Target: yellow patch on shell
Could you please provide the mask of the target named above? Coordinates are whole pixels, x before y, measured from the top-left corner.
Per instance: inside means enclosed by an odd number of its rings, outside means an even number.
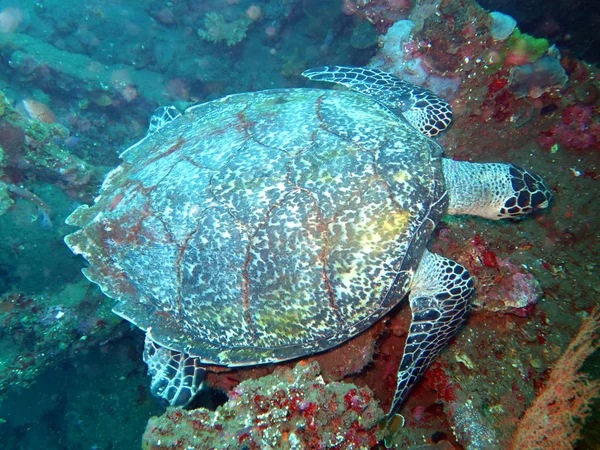
[[[392,176],[393,180],[399,183],[403,183],[412,178],[412,176],[409,172],[405,171],[398,171]]]
[[[304,307],[287,308],[282,310],[272,311],[264,308],[259,311],[256,311],[253,322],[256,327],[262,330],[263,338],[270,335],[278,339],[287,340],[294,343],[307,334],[306,326],[307,320],[314,320],[313,313],[304,304]]]
[[[401,210],[397,210],[390,213],[377,215],[362,221],[356,226],[354,231],[356,242],[353,246],[357,250],[352,261],[342,265],[336,265],[335,270],[343,286],[350,288],[355,284],[357,279],[363,274],[369,261],[389,253],[391,247],[397,245],[396,241],[410,224],[411,216],[409,211]]]
[[[358,237],[358,248],[369,253],[373,251],[385,251],[388,244],[396,239],[404,230],[409,223],[410,215],[408,211],[400,210],[379,217],[373,217],[368,222],[364,223],[362,228],[359,232]]]

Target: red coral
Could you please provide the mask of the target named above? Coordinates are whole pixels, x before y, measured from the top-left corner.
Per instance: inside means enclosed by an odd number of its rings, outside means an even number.
[[[302,448],[320,449],[329,448],[347,449],[372,447],[381,439],[382,433],[377,424],[384,415],[368,388],[337,382],[326,383],[322,380],[318,363],[300,362],[294,369],[280,368],[272,374],[256,380],[246,380],[236,387],[229,401],[214,412],[202,408],[192,411],[170,408],[161,418],[151,418],[143,439],[144,448],[151,449],[219,448],[228,449],[288,448],[291,442],[299,443]]]
[[[456,389],[460,389],[459,385],[451,381],[450,377],[447,374],[442,364],[438,362],[434,362],[429,370],[424,374],[424,383],[430,388],[438,393],[438,398],[447,403],[449,403],[457,399]]]
[[[577,104],[569,106],[564,109],[562,116],[562,123],[555,125],[548,131],[542,132],[538,135],[538,143],[545,147],[550,147],[560,142],[565,148],[578,149],[582,149],[591,148],[600,145],[600,111],[594,107]]]
[[[482,261],[485,266],[489,268],[495,268],[498,266],[496,256],[494,252],[490,250],[484,250],[482,253]]]

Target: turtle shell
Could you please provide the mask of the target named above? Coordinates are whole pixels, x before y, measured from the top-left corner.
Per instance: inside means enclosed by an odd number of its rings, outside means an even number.
[[[372,325],[403,298],[432,231],[447,207],[439,146],[372,99],[354,92],[310,89],[290,89],[238,94],[188,108],[186,112],[122,153],[123,163],[108,175],[93,206],[78,208],[67,221],[81,228],[65,238],[70,248],[90,261],[83,273],[118,303],[113,311],[138,326],[157,344],[198,357],[203,362],[233,366],[284,360],[331,348]]]

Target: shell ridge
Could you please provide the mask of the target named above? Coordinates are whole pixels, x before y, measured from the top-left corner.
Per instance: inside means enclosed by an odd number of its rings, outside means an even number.
[[[339,325],[343,324],[343,318],[338,306],[336,297],[331,284],[331,278],[328,273],[327,266],[328,266],[330,237],[328,224],[325,219],[314,193],[309,189],[299,186],[295,186],[307,195],[311,200],[313,208],[322,229],[320,233],[323,240],[323,247],[319,255],[319,259],[321,263],[321,272],[327,293],[330,308],[334,311],[335,316]]]
[[[249,326],[255,342],[258,340],[257,332],[254,323],[250,310],[250,304],[251,292],[250,294],[251,285],[249,273],[249,266],[252,261],[252,247],[258,234],[267,224],[272,212],[276,209],[281,207],[290,193],[286,191],[281,199],[276,201],[269,206],[263,219],[252,233],[248,237],[248,244],[246,250],[246,259],[242,271],[242,275],[244,282],[242,289],[243,301],[244,315]]]

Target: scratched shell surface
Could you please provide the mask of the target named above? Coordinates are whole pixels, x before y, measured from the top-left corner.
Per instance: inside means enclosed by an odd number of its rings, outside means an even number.
[[[90,261],[84,274],[117,302],[114,311],[147,332],[156,343],[215,364],[236,365],[284,360],[333,347],[372,325],[402,299],[431,232],[446,210],[440,147],[366,96],[346,91],[291,89],[238,94],[189,108],[183,115],[122,153],[123,163],[106,177],[94,206],[78,208],[67,221],[81,228],[66,238],[67,245]]]

